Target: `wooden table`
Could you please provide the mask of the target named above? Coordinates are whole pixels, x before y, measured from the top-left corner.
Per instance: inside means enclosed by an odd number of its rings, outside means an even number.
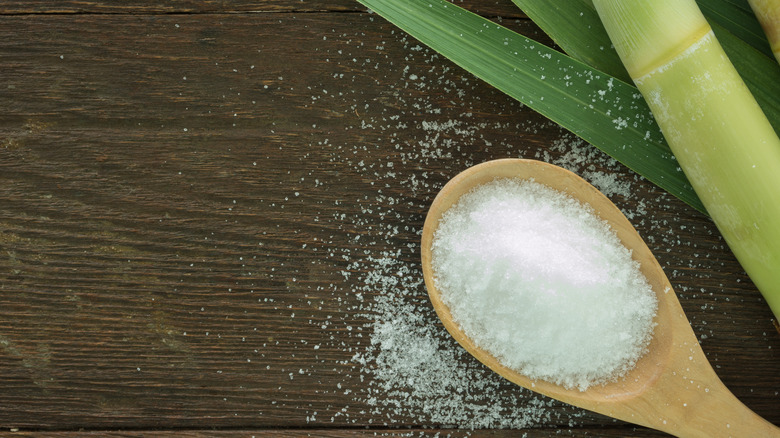
[[[569,167],[597,184],[630,216],[670,277],[702,346],[723,381],[745,404],[772,422],[780,424],[780,342],[770,311],[709,220],[528,109],[477,80],[351,0],[317,1],[3,0],[0,13],[0,436],[277,436],[662,436],[537,396],[502,381],[464,353],[444,332],[428,303],[420,271],[419,236],[428,205],[445,181],[470,165],[501,157],[537,158]],[[468,0],[462,5],[534,38],[547,38],[507,0]]]

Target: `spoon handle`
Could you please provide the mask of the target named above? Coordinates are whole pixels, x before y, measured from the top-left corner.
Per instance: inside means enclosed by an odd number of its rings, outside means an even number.
[[[708,396],[695,401],[690,409],[683,409],[675,429],[667,431],[683,438],[705,437],[709,438],[728,437],[761,437],[765,438],[780,437],[780,428],[762,418],[747,407],[734,396],[722,383],[719,387],[710,388]]]
[[[689,348],[680,348],[671,360],[669,371],[663,374],[648,392],[643,395],[644,402],[653,407],[652,411],[646,411],[644,416],[649,426],[683,438],[759,437],[764,438],[780,438],[780,428],[762,418],[746,406],[722,383],[706,358],[699,344],[697,343]],[[680,353],[687,350],[685,354]]]

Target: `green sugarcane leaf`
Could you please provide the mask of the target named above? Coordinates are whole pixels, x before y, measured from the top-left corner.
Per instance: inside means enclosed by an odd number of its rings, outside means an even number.
[[[765,34],[747,1],[748,0],[697,0],[697,3],[702,12],[711,24],[715,23],[732,34],[738,39],[751,46],[769,58],[774,58],[772,51]]]
[[[362,4],[471,73],[577,135],[696,209],[706,211],[675,160],[642,96],[635,87],[572,58],[443,0],[357,0]]]
[[[550,2],[546,0],[511,0],[532,20],[559,46],[569,55],[595,68],[618,78],[628,83],[632,82],[630,77],[612,44],[598,16],[594,6],[592,0],[572,0],[560,2]]]
[[[747,2],[736,0],[697,0],[699,5],[723,48],[771,123],[776,132],[780,133],[780,87],[780,65],[776,61],[762,30]],[[593,67],[631,83],[630,79],[613,47],[591,0],[576,0],[551,3],[547,0],[512,0],[516,5],[538,25],[567,53]],[[735,32],[745,36],[751,43],[739,38]]]

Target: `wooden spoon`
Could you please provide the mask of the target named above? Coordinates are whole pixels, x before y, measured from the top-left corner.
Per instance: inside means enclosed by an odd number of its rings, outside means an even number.
[[[594,187],[573,173],[556,166],[534,160],[504,159],[484,163],[468,169],[449,181],[436,197],[427,215],[422,236],[422,263],[425,282],[430,298],[439,317],[450,334],[470,353],[488,367],[513,383],[564,402],[618,419],[670,433],[682,437],[780,437],[780,429],[760,417],[740,402],[722,383],[707,360],[667,278],[647,246],[627,219],[613,203]],[[461,196],[476,186],[492,181],[497,178],[531,179],[568,194],[592,207],[597,215],[609,223],[625,246],[630,249],[656,294],[659,306],[655,320],[657,324],[648,351],[625,377],[615,382],[589,388],[585,391],[570,389],[542,380],[533,380],[503,365],[494,357],[474,344],[458,327],[434,283],[431,262],[431,246],[433,237],[443,213],[459,200]]]

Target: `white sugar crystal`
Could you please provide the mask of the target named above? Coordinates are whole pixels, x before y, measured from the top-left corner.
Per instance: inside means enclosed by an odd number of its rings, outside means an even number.
[[[630,370],[645,351],[652,335],[657,302],[655,295],[630,253],[620,242],[609,225],[573,198],[538,183],[511,179],[500,179],[478,187],[462,197],[443,217],[435,234],[432,250],[435,281],[456,322],[467,335],[506,365],[530,377],[584,390],[593,385],[615,380]]]

